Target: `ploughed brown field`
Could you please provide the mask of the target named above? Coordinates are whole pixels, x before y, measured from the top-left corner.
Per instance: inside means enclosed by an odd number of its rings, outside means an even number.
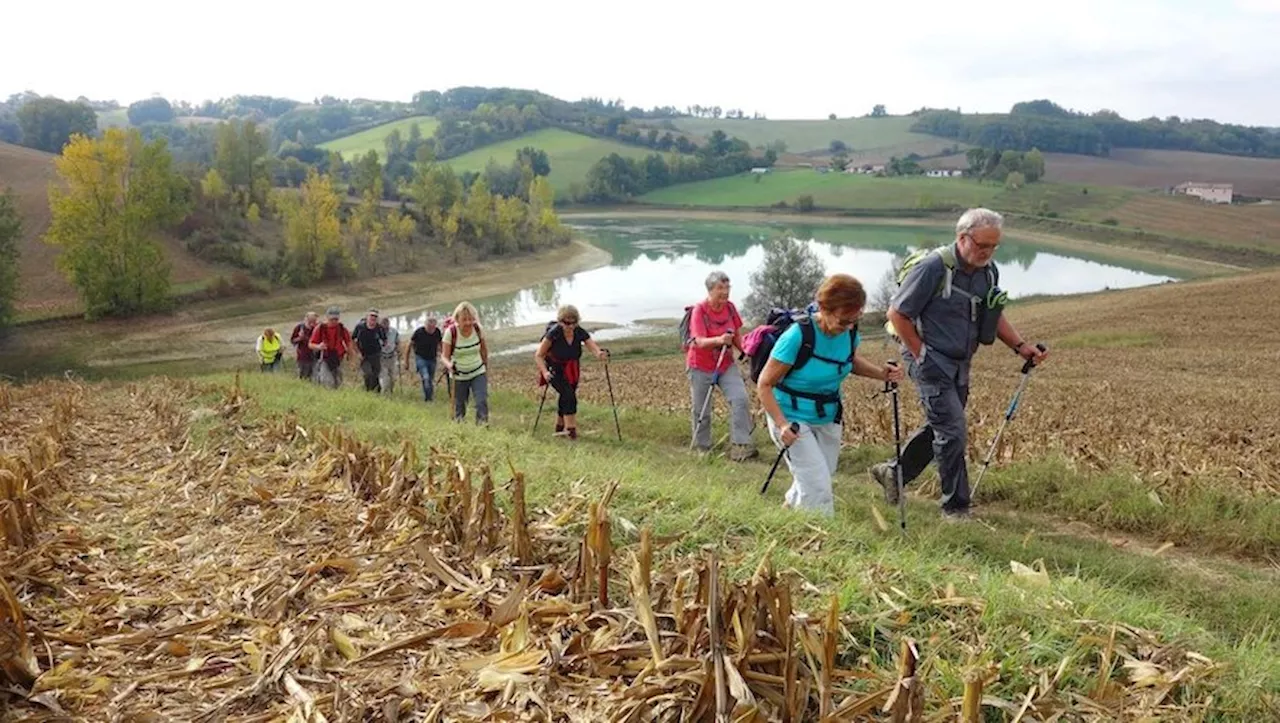
[[[1228,206],[1203,202],[1197,199],[1178,196],[1140,194],[1133,197],[1116,208],[1093,214],[1102,218],[1114,218],[1120,226],[1136,228],[1188,238],[1197,238],[1229,245],[1274,250],[1280,249],[1280,201]]]
[[[1078,183],[1145,188],[1167,188],[1186,181],[1234,184],[1236,194],[1266,198],[1280,198],[1280,159],[1252,158],[1184,151],[1125,149],[1116,149],[1107,157],[1052,153],[1045,154],[1046,180],[1051,182]]]

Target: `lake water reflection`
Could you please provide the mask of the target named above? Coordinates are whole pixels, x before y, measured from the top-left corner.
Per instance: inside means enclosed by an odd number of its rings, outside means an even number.
[[[804,240],[823,262],[828,273],[851,273],[873,290],[895,262],[917,247],[939,245],[950,240],[951,232],[943,227],[875,225],[791,226],[693,221],[640,222],[633,220],[604,220],[573,224],[576,231],[613,255],[610,265],[563,277],[502,296],[471,300],[479,310],[483,326],[492,329],[538,324],[551,320],[560,303],[577,305],[584,321],[618,326],[598,333],[601,338],[630,334],[644,328],[643,320],[679,318],[685,306],[705,296],[704,279],[711,270],[723,270],[732,279],[734,299],[741,303],[751,291],[750,276],[763,262],[765,240],[787,231]],[[996,256],[1003,288],[1014,298],[1040,294],[1060,295],[1162,283],[1178,278],[1166,269],[1125,267],[1112,261],[1043,248],[1019,241],[1015,233],[1006,235]],[[408,331],[425,321],[427,309],[392,318],[394,325]],[[441,318],[449,309],[434,309]]]

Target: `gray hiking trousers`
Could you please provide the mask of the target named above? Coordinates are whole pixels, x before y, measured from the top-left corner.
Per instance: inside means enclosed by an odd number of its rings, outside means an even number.
[[[967,433],[966,408],[969,392],[967,374],[963,374],[956,365],[931,361],[933,355],[927,355],[923,367],[908,357],[908,372],[916,386],[927,418],[927,423],[910,435],[902,449],[902,472],[904,485],[918,477],[931,461],[936,461],[942,490],[941,507],[945,510],[967,509],[970,505],[970,491],[966,460]]]
[[[738,365],[732,365],[719,375],[715,386],[719,387],[730,407],[731,443],[744,445],[752,443],[752,424],[746,387]],[[712,405],[708,403],[706,414],[699,420],[699,415],[713,386],[711,373],[690,369],[687,371],[690,382],[692,408],[691,413],[692,441],[695,448],[703,450],[709,449],[712,443],[711,426]]]

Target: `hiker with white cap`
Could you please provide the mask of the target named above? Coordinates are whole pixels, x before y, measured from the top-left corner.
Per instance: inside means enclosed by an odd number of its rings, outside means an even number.
[[[399,331],[391,324],[390,317],[383,317],[380,325],[385,336],[382,343],[380,364],[379,383],[382,393],[387,394],[393,393],[399,370],[398,358],[399,348]]]

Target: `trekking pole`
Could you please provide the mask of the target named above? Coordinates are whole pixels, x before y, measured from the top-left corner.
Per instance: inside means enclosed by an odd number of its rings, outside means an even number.
[[[789,450],[789,446],[783,446],[775,460],[767,477],[760,491],[761,496],[765,493],[781,461]],[[788,426],[794,435],[799,433],[799,423],[793,422]]]
[[[533,434],[536,434],[536,430],[538,426],[543,408],[550,386],[550,381],[543,385],[543,391],[537,414],[535,418],[535,423],[533,427]]]
[[[615,427],[619,441],[622,442],[622,435],[621,435],[616,402],[613,391],[609,369],[609,364],[606,359],[605,365],[606,379],[615,421]],[[608,350],[604,349],[607,357],[609,355]]]
[[[971,497],[976,496],[976,491],[992,460],[1000,438],[1005,428],[1014,417],[1022,394],[1028,383],[1031,371],[1036,367],[1033,359],[1027,359],[1021,370],[1021,380],[1012,398],[1002,422],[983,462],[982,468],[970,492]],[[1044,344],[1037,344],[1036,348],[1043,353],[1047,350]]]
[[[900,420],[899,387],[898,383],[886,380],[884,392],[891,396],[894,432],[895,452],[895,472],[900,531],[905,538],[907,532],[906,515],[906,499],[902,467],[902,453]],[[896,368],[898,364],[893,359],[885,364]]]
[[[702,423],[702,419],[706,415],[712,395],[720,374],[720,368],[725,353],[729,347],[725,346],[721,348],[712,376],[712,379],[697,420],[699,425]]]

